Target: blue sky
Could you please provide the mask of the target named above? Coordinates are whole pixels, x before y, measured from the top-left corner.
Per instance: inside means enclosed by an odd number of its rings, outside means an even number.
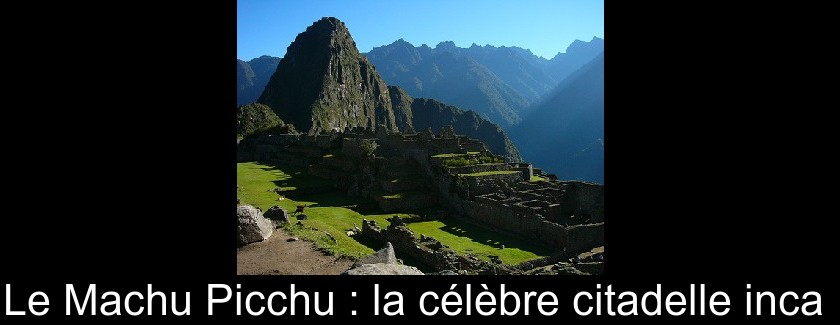
[[[369,0],[354,1],[324,0],[237,0],[237,57],[246,61],[264,54],[282,57],[296,36],[315,21],[326,16],[333,16],[343,21],[348,27],[360,51],[368,53],[373,47],[389,44],[401,37],[416,46],[424,43],[433,47],[440,42],[450,40],[460,47],[468,47],[474,43],[479,45],[516,46],[531,49],[534,54],[548,58],[564,50],[575,39],[589,41],[594,36],[604,38],[604,1],[570,0],[504,1],[498,0],[447,0],[401,1]]]

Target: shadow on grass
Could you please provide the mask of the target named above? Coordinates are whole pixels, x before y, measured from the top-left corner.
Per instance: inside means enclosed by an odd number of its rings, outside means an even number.
[[[374,200],[358,197],[351,197],[346,195],[346,193],[338,191],[331,191],[329,192],[292,197],[295,201],[314,202],[316,203],[309,207],[345,207],[360,213],[363,214],[374,214],[381,211]]]
[[[556,252],[545,246],[530,242],[516,237],[512,235],[500,233],[495,231],[454,218],[446,218],[441,220],[446,225],[440,228],[443,231],[459,236],[470,238],[476,242],[501,249],[503,244],[507,248],[516,248],[525,251],[529,251],[539,255],[547,256]]]
[[[366,198],[347,196],[344,192],[332,188],[332,182],[328,180],[309,174],[306,168],[262,161],[258,163],[262,165],[261,169],[268,172],[279,172],[285,174],[272,182],[275,186],[283,188],[294,188],[299,192],[305,192],[296,194],[294,190],[288,193],[290,199],[297,201],[310,202],[315,202],[310,207],[344,207],[363,214],[384,214],[374,200]],[[309,193],[305,190],[314,190],[315,193]]]
[[[333,184],[329,181],[309,174],[307,168],[288,165],[283,165],[268,161],[259,161],[258,164],[262,165],[261,169],[268,172],[280,172],[286,175],[277,180],[271,181],[278,187],[312,188],[328,187]]]

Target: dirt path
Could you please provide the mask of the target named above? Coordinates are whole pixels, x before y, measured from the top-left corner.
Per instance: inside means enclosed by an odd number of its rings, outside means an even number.
[[[286,242],[290,236],[281,229],[277,229],[268,240],[243,246],[237,250],[237,275],[337,275],[349,269],[353,262],[345,258],[336,259],[332,256],[328,256],[316,250],[313,243],[301,240],[290,242]]]

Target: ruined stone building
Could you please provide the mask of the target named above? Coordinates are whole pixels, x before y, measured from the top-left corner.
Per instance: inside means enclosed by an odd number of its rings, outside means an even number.
[[[348,194],[373,198],[384,212],[407,211],[441,204],[451,207],[451,216],[467,219],[474,223],[500,231],[513,234],[555,249],[562,255],[571,256],[604,244],[604,189],[602,185],[576,181],[561,181],[527,163],[509,163],[489,152],[480,141],[456,134],[451,127],[444,127],[436,133],[429,129],[418,132],[408,128],[405,132],[392,132],[380,127],[375,134],[361,127],[313,135],[274,135],[244,140],[239,146],[239,160],[272,160],[286,164],[308,167],[311,174],[332,180],[336,188],[346,190]]]

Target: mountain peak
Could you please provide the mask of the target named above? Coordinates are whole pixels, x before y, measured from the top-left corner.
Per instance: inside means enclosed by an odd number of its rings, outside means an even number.
[[[587,48],[598,48],[603,46],[604,42],[603,38],[593,37],[591,41],[582,41],[578,39],[574,40],[566,49],[565,53],[572,53],[578,51],[586,51]]]
[[[314,23],[310,27],[320,28],[335,29],[346,28],[345,24],[338,19],[334,17],[323,17]]]
[[[457,48],[457,47],[453,41],[445,41],[438,43],[435,48],[437,50],[449,50]]]
[[[276,70],[257,102],[267,105],[285,121],[293,124],[300,130],[312,133],[333,130],[342,130],[348,127],[365,127],[372,130],[382,125],[389,130],[395,130],[394,117],[386,85],[374,68],[359,52],[345,24],[335,17],[325,17],[311,24],[304,32],[299,34],[288,48],[285,56],[279,63]]]
[[[409,42],[405,41],[403,38],[399,38],[399,39],[390,44],[390,45],[394,45],[407,46],[414,47],[414,45]]]

